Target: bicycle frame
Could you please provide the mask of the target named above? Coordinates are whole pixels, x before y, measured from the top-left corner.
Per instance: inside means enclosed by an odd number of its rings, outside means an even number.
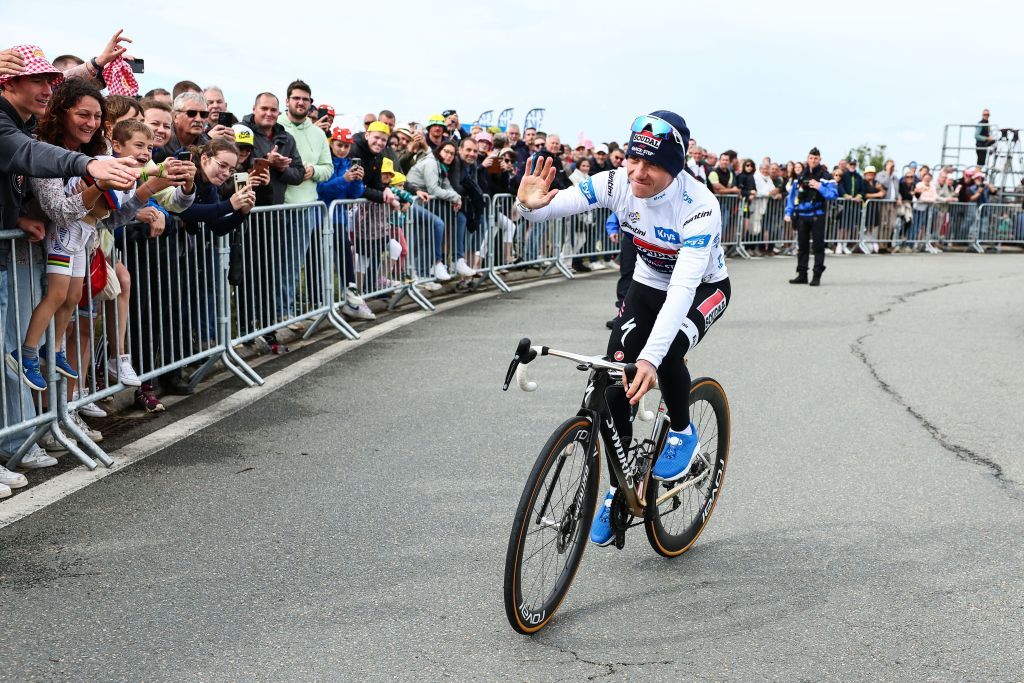
[[[637,517],[644,517],[646,491],[654,458],[648,449],[638,456],[642,449],[623,444],[607,401],[607,391],[612,390],[625,391],[623,378],[635,375],[635,365],[610,362],[601,357],[581,355],[540,346],[532,346],[529,339],[525,338],[520,342],[502,388],[506,391],[514,375],[520,388],[528,392],[537,390],[537,383],[526,379],[525,367],[539,355],[560,357],[577,362],[578,369],[590,369],[587,386],[578,416],[588,418],[593,426],[585,448],[588,461],[594,456],[597,449],[597,435],[600,434],[607,452],[615,454],[608,461],[632,514]],[[642,399],[633,410],[632,416],[646,422],[654,419],[655,413],[645,410]]]

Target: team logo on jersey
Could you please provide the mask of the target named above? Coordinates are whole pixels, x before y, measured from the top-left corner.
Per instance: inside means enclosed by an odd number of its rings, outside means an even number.
[[[717,248],[720,244],[721,240],[721,236],[720,234],[716,234],[714,238],[713,247]]]
[[[725,310],[727,303],[726,297],[721,290],[716,289],[715,293],[708,297],[697,307],[699,312],[704,316],[705,323],[705,327],[710,326],[721,314]]]
[[[587,200],[588,205],[593,205],[597,203],[596,193],[593,186],[592,180],[590,178],[578,184],[578,188]]]
[[[687,203],[688,204],[692,204],[693,200],[686,190],[683,190],[682,197],[683,201]]]
[[[668,243],[675,244],[680,244],[680,237],[675,231],[656,225],[654,229],[656,238]]]
[[[711,237],[707,233],[702,235],[692,236],[683,241],[682,247],[697,248],[704,248],[710,243]]]
[[[640,221],[640,216],[639,212],[635,211],[630,211],[627,215],[628,220],[634,223]]]
[[[609,197],[613,196],[614,181],[615,169],[611,169],[608,173],[607,184],[607,193]]]
[[[617,361],[621,361],[624,359],[624,355],[623,351],[619,350],[621,351],[616,351],[614,354],[614,360]]]

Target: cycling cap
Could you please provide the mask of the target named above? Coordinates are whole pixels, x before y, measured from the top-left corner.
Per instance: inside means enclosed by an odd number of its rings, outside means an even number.
[[[673,176],[679,175],[685,169],[687,148],[689,143],[690,133],[683,118],[673,112],[665,110],[657,110],[645,116],[639,116],[634,120],[625,156],[644,160],[662,167]]]
[[[252,130],[248,126],[241,124],[236,124],[232,126],[234,133],[234,139],[235,143],[240,145],[243,144],[253,146],[254,142],[254,135]]]

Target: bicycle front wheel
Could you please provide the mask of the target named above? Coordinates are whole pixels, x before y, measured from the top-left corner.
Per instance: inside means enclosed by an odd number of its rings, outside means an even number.
[[[728,401],[723,388],[715,379],[701,378],[692,382],[689,400],[691,417],[700,437],[699,455],[689,474],[681,480],[670,482],[651,480],[646,493],[645,529],[650,543],[656,552],[666,557],[676,557],[690,549],[703,531],[717,503],[728,460],[730,436],[730,417]],[[661,453],[667,433],[667,426],[661,432],[656,442],[654,453]]]
[[[539,456],[525,486],[516,512],[507,550],[504,580],[504,598],[506,614],[510,624],[518,633],[529,634],[537,632],[548,623],[569,590],[586,546],[590,523],[593,517],[600,474],[598,447],[589,457],[586,451],[595,425],[586,417],[575,417],[565,422],[552,434]]]

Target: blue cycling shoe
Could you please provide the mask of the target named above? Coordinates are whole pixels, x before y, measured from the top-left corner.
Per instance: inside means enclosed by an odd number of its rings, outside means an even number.
[[[612,500],[615,495],[609,490],[599,507],[595,515],[591,530],[590,537],[591,541],[600,546],[608,546],[614,539],[614,532],[612,528],[610,517]]]
[[[664,447],[658,458],[652,471],[653,478],[658,480],[673,481],[684,477],[689,471],[699,449],[699,434],[691,421],[689,435],[670,430]]]
[[[67,378],[73,380],[78,380],[78,372],[67,362],[66,353],[62,351],[55,352],[55,353],[55,364],[57,372]],[[47,347],[44,345],[39,348],[39,356],[41,360],[47,358]]]
[[[38,358],[22,360],[20,350],[9,352],[6,356],[6,363],[11,370],[22,379],[23,382],[32,389],[38,391],[45,391],[47,387],[47,383],[41,372]]]

